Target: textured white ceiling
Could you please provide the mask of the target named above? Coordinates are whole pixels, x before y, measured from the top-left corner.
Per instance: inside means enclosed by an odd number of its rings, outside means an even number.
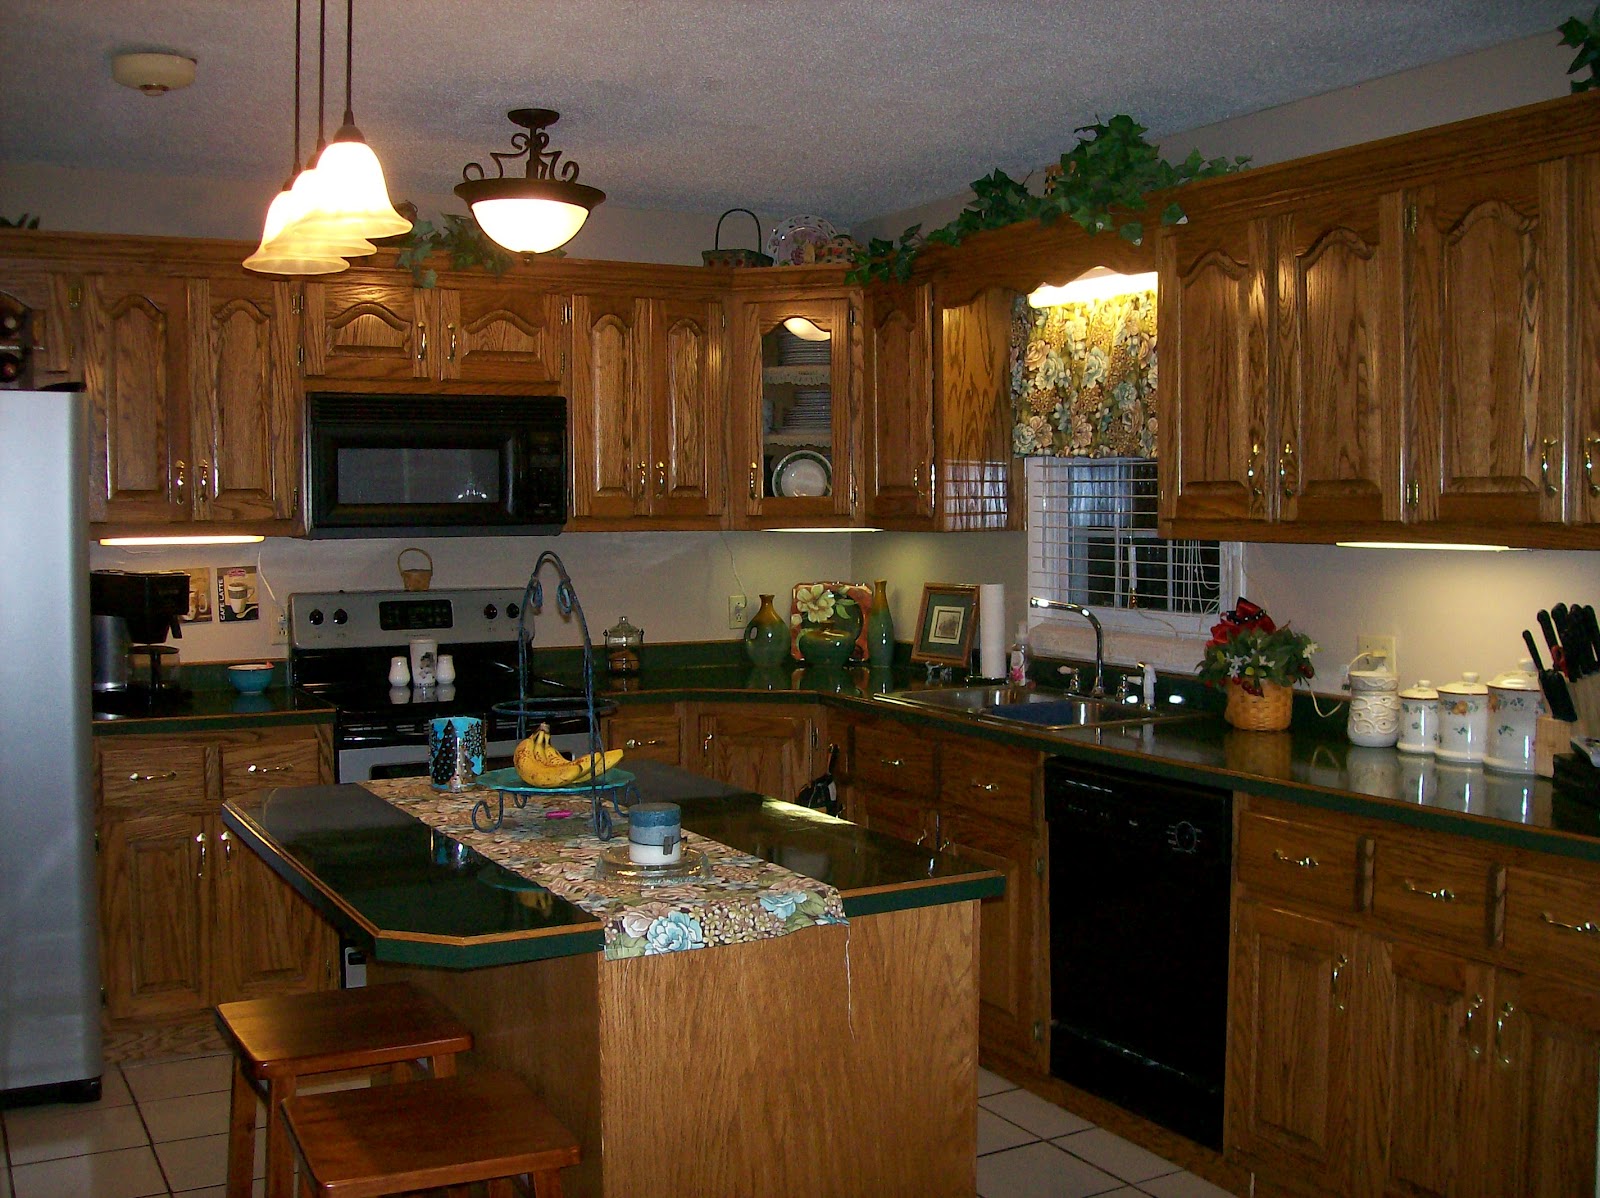
[[[1075,128],[1098,115],[1131,112],[1160,136],[1548,30],[1588,0],[1091,0],[1055,4],[1000,0],[756,0],[716,3],[705,0],[451,0],[447,3],[360,0],[356,5],[355,115],[401,194],[448,192],[466,162],[508,147],[507,108],[538,105],[561,110],[552,138],[617,205],[713,213],[731,206],[818,213],[845,224],[952,194],[996,165],[1019,175],[1071,145]],[[293,0],[0,0],[5,35],[0,80],[0,160],[169,174],[278,181],[289,168]],[[199,59],[197,84],[185,91],[150,100],[111,82],[109,58],[130,49],[172,49]],[[342,111],[343,2],[329,4],[332,83],[330,132]],[[316,3],[303,0],[313,29]]]

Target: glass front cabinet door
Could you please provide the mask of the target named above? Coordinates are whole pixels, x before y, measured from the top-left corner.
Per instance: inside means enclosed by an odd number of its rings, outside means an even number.
[[[834,298],[756,299],[735,302],[734,449],[729,462],[735,524],[744,527],[825,527],[851,524],[859,511],[860,435],[853,344],[855,305],[847,295]]]

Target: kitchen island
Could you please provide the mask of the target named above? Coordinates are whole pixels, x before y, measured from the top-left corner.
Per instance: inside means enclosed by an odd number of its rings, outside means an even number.
[[[686,830],[829,883],[841,892],[848,924],[812,927],[772,939],[611,961],[601,957],[601,923],[572,904],[475,855],[359,786],[281,788],[224,807],[224,822],[333,923],[368,947],[373,980],[406,979],[443,999],[475,1030],[475,1061],[521,1072],[579,1138],[584,1160],[567,1177],[573,1195],[971,1195],[975,1188],[977,1028],[977,901],[1002,890],[998,875],[948,854],[936,855],[806,809],[748,794],[655,762],[635,765],[641,797],[680,803]]]

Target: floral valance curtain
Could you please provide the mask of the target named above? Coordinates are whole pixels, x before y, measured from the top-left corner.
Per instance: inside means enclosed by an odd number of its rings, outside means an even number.
[[[1111,297],[1103,300],[1035,309],[1020,295],[1013,313],[1011,336],[1011,382],[1014,411],[1014,452],[1024,456],[1155,457],[1156,444],[1156,294],[1153,290]]]

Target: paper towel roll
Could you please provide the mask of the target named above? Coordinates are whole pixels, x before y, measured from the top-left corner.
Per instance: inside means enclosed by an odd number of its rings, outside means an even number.
[[[1006,629],[1005,584],[979,584],[979,671],[984,678],[1001,678],[1005,676]]]

